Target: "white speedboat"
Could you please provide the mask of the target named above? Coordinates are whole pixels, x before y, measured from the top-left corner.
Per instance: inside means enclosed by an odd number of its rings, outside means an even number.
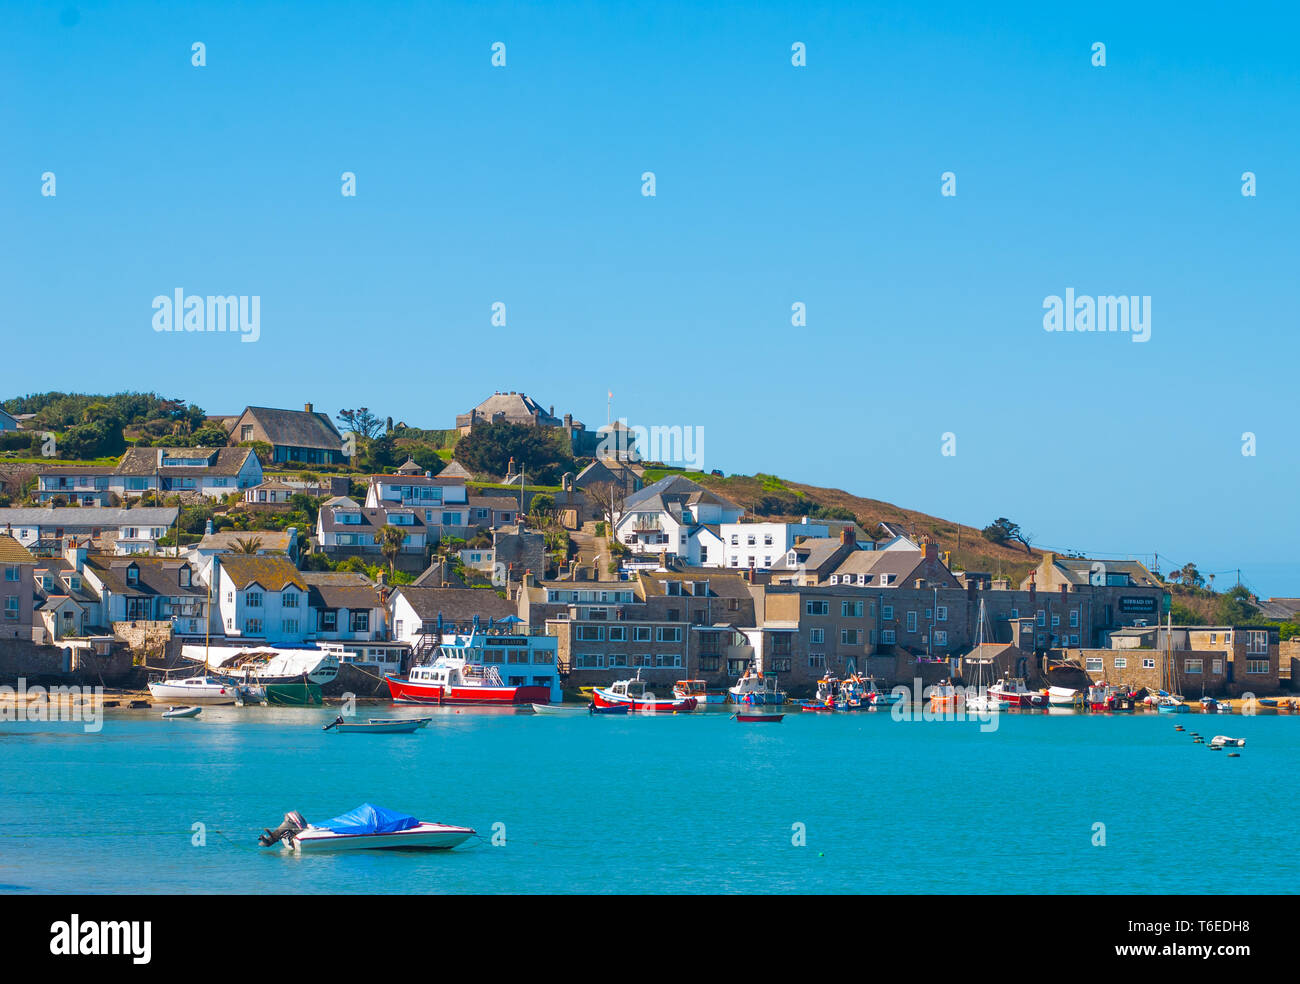
[[[206,675],[197,677],[166,679],[151,682],[147,685],[151,695],[156,701],[180,702],[189,705],[198,704],[219,705],[236,703],[239,696],[238,687],[228,680]]]
[[[986,692],[967,696],[965,705],[968,712],[979,713],[1000,711],[1008,709],[1010,705],[1009,701],[998,698]]]
[[[446,850],[455,847],[477,833],[471,828],[418,820],[413,816],[390,810],[367,803],[345,814],[317,824],[309,824],[296,810],[286,814],[281,825],[274,830],[267,829],[259,838],[259,844],[264,847],[280,846],[296,853],[311,853],[346,850],[403,849]]]
[[[1076,689],[1057,687],[1053,686],[1048,688],[1048,701],[1051,706],[1073,706],[1079,698],[1079,693]]]
[[[202,708],[198,705],[186,707],[170,707],[160,715],[166,719],[196,718],[200,713]]]

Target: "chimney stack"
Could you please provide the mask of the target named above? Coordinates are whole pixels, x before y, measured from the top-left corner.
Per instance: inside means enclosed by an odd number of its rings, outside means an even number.
[[[309,403],[305,403],[305,412],[310,413],[314,412],[312,403],[308,402]]]
[[[856,533],[855,528],[851,525],[847,525],[842,528],[840,536],[840,543],[843,545],[852,545],[856,544]]]

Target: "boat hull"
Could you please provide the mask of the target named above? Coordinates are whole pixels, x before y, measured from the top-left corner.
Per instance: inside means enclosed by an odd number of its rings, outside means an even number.
[[[1021,693],[989,689],[988,694],[998,700],[1006,701],[1011,707],[1034,708],[1048,707],[1047,700],[1041,693]]]
[[[319,684],[312,682],[305,682],[299,681],[263,684],[267,704],[275,706],[319,706],[323,704],[322,690]]]
[[[399,703],[472,706],[513,706],[525,704],[548,704],[550,700],[550,688],[545,686],[482,687],[459,687],[417,683],[404,679],[390,676],[385,678],[393,701]]]
[[[153,699],[160,701],[169,701],[191,705],[234,705],[238,698],[237,689],[233,686],[192,688],[162,683],[149,683],[148,688]]]
[[[593,692],[593,701],[597,708],[627,707],[630,711],[638,713],[674,713],[694,710],[697,705],[695,698],[632,698],[617,694],[597,687]]]
[[[429,823],[423,823],[407,830],[390,833],[364,834],[340,834],[311,827],[294,836],[291,849],[297,853],[316,853],[357,850],[393,849],[408,850],[448,850],[462,843],[476,833],[473,829]]]

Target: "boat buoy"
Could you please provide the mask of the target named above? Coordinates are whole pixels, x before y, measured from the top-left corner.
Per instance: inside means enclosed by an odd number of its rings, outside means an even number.
[[[1174,730],[1178,732],[1181,732],[1185,730],[1183,726],[1175,726]]]

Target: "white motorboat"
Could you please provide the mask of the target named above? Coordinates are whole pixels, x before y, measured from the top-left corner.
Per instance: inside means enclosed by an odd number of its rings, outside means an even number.
[[[152,697],[158,701],[181,702],[188,705],[199,704],[217,705],[234,704],[239,698],[238,687],[228,680],[212,676],[200,676],[176,679],[167,679],[150,682],[148,688]]]
[[[1209,744],[1212,746],[1227,746],[1240,747],[1245,745],[1245,739],[1232,737],[1221,735],[1217,735],[1212,738]]]
[[[160,715],[166,719],[194,718],[198,716],[202,709],[199,705],[185,707],[170,707]]]
[[[345,733],[396,734],[409,734],[425,727],[433,718],[415,718],[369,719],[364,722],[348,722],[340,715],[335,721],[322,727],[323,731],[335,730]]]
[[[413,816],[390,810],[367,803],[347,813],[318,824],[309,824],[296,810],[286,814],[281,825],[274,830],[267,829],[259,838],[259,844],[264,847],[280,846],[296,853],[310,853],[347,850],[400,849],[445,850],[455,847],[477,833],[471,828],[418,820]]]
[[[965,705],[968,712],[978,713],[999,711],[1008,709],[1010,705],[1008,701],[1000,699],[986,692],[967,696]]]
[[[783,704],[786,700],[786,693],[778,688],[775,675],[768,676],[751,666],[728,691],[728,700],[732,703],[758,706]]]

